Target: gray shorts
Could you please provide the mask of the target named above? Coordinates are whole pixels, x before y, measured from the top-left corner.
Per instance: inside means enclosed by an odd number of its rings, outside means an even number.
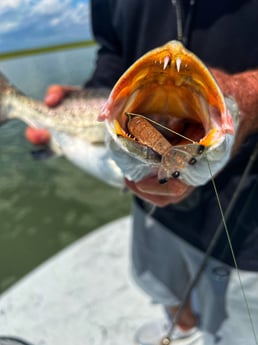
[[[174,306],[179,305],[183,298],[187,287],[194,277],[199,268],[204,256],[202,252],[190,245],[167,229],[154,219],[143,212],[138,206],[134,204],[134,213],[132,248],[132,273],[137,284],[150,296],[153,303],[158,303],[164,306]],[[210,258],[207,267],[194,291],[192,298],[195,311],[200,315],[200,327],[222,339],[218,344],[233,345],[256,345],[252,337],[252,331],[246,305],[244,301],[237,271],[215,259]],[[239,271],[241,279],[251,310],[254,327],[258,331],[258,272]]]

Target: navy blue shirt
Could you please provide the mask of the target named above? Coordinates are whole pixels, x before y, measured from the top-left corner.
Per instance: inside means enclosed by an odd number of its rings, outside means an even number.
[[[177,20],[175,8],[170,0],[92,0],[92,23],[94,36],[100,45],[95,72],[85,86],[98,87],[103,86],[112,87],[123,72],[138,58],[149,50],[177,38]],[[258,21],[258,1],[252,0],[219,0],[215,1],[197,0],[190,17],[189,0],[181,0],[183,26],[187,35],[187,47],[197,55],[209,66],[223,69],[229,73],[235,73],[258,68],[258,30],[256,29]],[[201,250],[205,251],[221,219],[219,208],[211,181],[204,186],[198,188],[189,198],[178,204],[156,209],[153,216],[172,231]],[[257,182],[258,162],[256,161],[234,210],[230,218],[227,222],[239,268],[258,271],[258,187]],[[238,154],[215,179],[223,209],[226,209],[239,182],[240,177],[248,161],[253,148],[258,139],[258,135],[253,135],[242,146]],[[230,265],[234,266],[224,231],[211,255]],[[141,199],[136,198],[139,205],[144,208],[145,204]]]

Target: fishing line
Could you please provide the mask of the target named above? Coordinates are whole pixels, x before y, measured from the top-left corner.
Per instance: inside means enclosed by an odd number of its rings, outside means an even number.
[[[177,28],[177,40],[182,42],[183,40],[183,26],[182,15],[182,11],[181,4],[176,0],[171,0],[172,4],[175,7],[176,13],[177,22],[176,20]]]
[[[198,282],[207,264],[211,254],[224,228],[226,233],[226,234],[237,273],[239,282],[250,321],[256,345],[258,342],[251,313],[239,271],[233,247],[231,241],[227,225],[227,220],[231,213],[236,203],[248,174],[250,171],[258,152],[258,143],[242,175],[239,183],[228,206],[224,215],[215,182],[211,169],[209,161],[206,153],[207,162],[210,173],[213,186],[218,204],[222,219],[216,230],[208,248],[203,259],[203,261],[195,277],[186,290],[186,292],[180,307],[174,317],[171,327],[166,336],[162,338],[161,343],[163,345],[169,345],[171,342],[171,337],[174,331],[176,324],[180,317],[193,289]],[[190,0],[188,15],[186,19],[185,27],[183,29],[182,8],[181,2],[175,0],[171,0],[172,5],[174,6],[176,11],[177,39],[187,45],[192,21],[195,2],[195,0]],[[141,115],[149,121],[177,135],[194,143],[191,139],[187,138],[180,134],[142,115]],[[137,115],[136,113],[131,115]]]
[[[237,200],[244,185],[247,177],[250,172],[255,161],[258,155],[258,142],[253,151],[237,186],[225,213],[223,211],[217,190],[215,182],[210,166],[208,158],[207,161],[215,194],[218,201],[219,207],[221,213],[222,219],[216,230],[210,243],[208,247],[202,262],[195,276],[188,286],[187,286],[185,294],[181,304],[178,310],[174,316],[171,326],[165,337],[161,340],[161,345],[169,345],[171,342],[171,338],[175,329],[177,323],[183,312],[185,306],[190,297],[193,290],[199,281],[205,269],[210,258],[212,252],[218,240],[224,229],[226,229],[227,238],[229,242],[231,252],[234,259],[234,263],[237,273],[240,286],[243,296],[244,302],[246,306],[248,315],[250,322],[252,331],[256,344],[258,345],[258,341],[253,320],[247,298],[240,275],[234,252],[230,238],[228,228],[226,224],[229,217],[236,204]]]
[[[198,143],[189,138],[185,136],[180,133],[173,130],[148,117],[141,114],[134,113],[130,112],[125,112],[125,113],[128,117],[132,116],[141,117],[154,124],[160,127],[161,128],[166,130],[184,139],[189,141],[193,144],[198,144]],[[149,216],[150,216],[154,213],[156,209],[156,205],[153,204],[149,202],[145,202],[146,207],[147,206],[145,210],[148,215]],[[178,151],[180,151],[179,149]],[[186,152],[185,150],[184,152]]]
[[[216,186],[214,178],[212,174],[210,163],[206,155],[209,170],[212,177],[211,181],[212,181],[213,186],[215,194],[219,208],[223,224],[227,238],[230,249],[230,250],[236,270],[239,282],[239,283],[243,297],[244,302],[246,306],[247,311],[251,326],[254,337],[256,344],[258,344],[258,340],[255,329],[254,324],[249,305],[240,274],[236,258],[232,244],[230,236],[228,227],[226,223],[226,219],[224,214]],[[257,147],[258,149],[258,144]]]
[[[171,326],[166,336],[162,338],[161,345],[168,345],[171,343],[171,339],[177,323],[190,296],[193,289],[199,281],[206,267],[212,252],[216,245],[223,230],[225,231],[238,278],[243,298],[246,308],[252,331],[256,344],[258,345],[258,339],[256,333],[255,328],[248,301],[240,274],[236,258],[230,237],[227,221],[235,206],[236,202],[245,183],[247,177],[258,155],[258,143],[257,143],[250,158],[237,187],[227,208],[224,214],[221,203],[209,160],[205,151],[206,158],[211,180],[215,194],[221,216],[221,221],[217,228],[205,254],[203,261],[193,280],[187,288],[182,302],[178,310],[174,316]],[[187,137],[143,115],[134,113],[126,112],[126,116],[139,116],[154,124],[183,138],[194,144],[198,144],[198,143]],[[151,215],[155,209],[153,206],[148,214]]]
[[[182,5],[181,1],[175,0],[171,0],[172,5],[175,7],[176,14],[177,34],[177,40],[180,41],[186,46],[188,45],[191,30],[192,22],[194,15],[194,11],[196,3],[196,0],[190,0],[188,5],[188,7],[189,5],[186,18],[184,26],[183,23],[183,12]]]
[[[189,141],[193,144],[198,144],[198,142],[194,141],[191,139],[185,136],[180,133],[173,130],[157,122],[156,121],[149,118],[148,117],[141,114],[138,114],[129,112],[125,112],[126,115],[128,116],[132,116],[141,117],[154,124],[182,138]]]
[[[198,282],[204,271],[207,265],[209,259],[214,248],[217,243],[220,236],[223,230],[225,230],[230,249],[234,264],[238,277],[239,283],[243,297],[244,302],[246,306],[247,311],[256,344],[258,345],[258,340],[255,329],[246,294],[243,285],[234,251],[230,237],[229,230],[228,231],[227,221],[234,207],[239,196],[245,181],[258,154],[258,142],[241,177],[240,181],[236,190],[224,214],[217,189],[214,177],[211,168],[209,160],[206,152],[205,154],[210,175],[213,187],[218,205],[221,216],[221,221],[215,232],[215,233],[206,252],[202,263],[195,277],[186,290],[186,292],[180,307],[176,314],[175,314],[171,328],[165,337],[162,339],[161,344],[166,345],[170,344],[171,335],[173,334],[176,324],[180,317],[182,313],[186,303],[190,297],[192,291]],[[193,143],[198,143],[181,134],[145,116],[140,114],[130,113],[125,114],[135,116],[140,116],[160,127],[173,133]],[[150,213],[151,214],[155,208],[153,208]]]
[[[246,199],[244,207],[242,208],[240,213],[238,217],[237,218],[237,222],[233,230],[232,232],[231,230],[231,241],[234,236],[241,221],[243,222],[244,216],[247,211],[247,210],[255,192],[255,191],[258,186],[258,176],[256,176],[256,181],[251,191],[248,195],[247,199]],[[249,162],[252,162],[252,166],[253,165],[258,156],[258,144],[257,142],[255,149],[254,149],[252,154],[250,155]],[[226,243],[221,253],[220,258],[224,258],[226,254]],[[245,179],[247,179],[247,174],[248,176],[249,171],[245,171]]]

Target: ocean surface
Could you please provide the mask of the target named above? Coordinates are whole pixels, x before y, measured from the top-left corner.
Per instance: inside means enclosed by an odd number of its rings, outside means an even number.
[[[31,270],[66,246],[103,224],[112,220],[128,214],[130,210],[131,196],[118,189],[110,187],[83,172],[63,158],[56,158],[40,161],[36,161],[32,158],[31,151],[35,148],[24,139],[25,124],[19,121],[14,121],[6,124],[0,128],[0,293],[6,289]],[[48,85],[55,83],[73,85],[82,85],[90,75],[94,67],[96,52],[96,47],[90,47],[0,61],[0,71],[6,75],[11,82],[27,95],[37,99],[42,99]]]

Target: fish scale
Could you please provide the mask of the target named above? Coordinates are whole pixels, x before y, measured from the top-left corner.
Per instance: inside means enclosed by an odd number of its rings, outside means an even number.
[[[106,122],[112,149],[116,146],[113,158],[121,168],[124,174],[128,179],[137,181],[149,175],[157,175],[157,179],[163,183],[171,178],[179,178],[188,185],[197,186],[204,184],[212,178],[207,160],[213,174],[217,173],[229,162],[238,122],[238,107],[233,99],[225,98],[211,73],[201,60],[177,41],[172,41],[148,52],[134,63],[119,79],[111,92],[100,116]],[[146,121],[138,120],[139,128],[130,124],[130,116],[141,117]],[[153,161],[151,151],[155,151],[162,157],[159,162]],[[121,152],[127,153],[132,158],[128,165],[129,158]],[[145,148],[139,151],[139,144]],[[174,133],[173,137],[164,133]],[[126,121],[124,114],[129,115]],[[158,129],[161,135],[156,135]],[[130,165],[134,159],[133,167]],[[162,125],[167,122],[167,127]],[[133,136],[137,140],[131,140]],[[137,145],[137,154],[135,149]]]
[[[34,127],[47,129],[51,135],[49,146],[55,153],[62,154],[79,167],[106,182],[118,186],[122,186],[124,177],[137,182],[147,176],[157,175],[157,179],[164,181],[177,177],[189,185],[196,186],[205,184],[211,177],[208,161],[213,175],[221,170],[228,162],[234,142],[234,136],[238,121],[238,108],[233,99],[225,99],[214,78],[202,61],[176,41],[172,41],[147,53],[133,64],[121,77],[112,90],[98,89],[74,90],[59,106],[50,109],[41,102],[29,98],[19,92],[1,75],[0,80],[0,124],[16,117]],[[148,130],[144,130],[147,122],[139,121],[139,128],[133,128],[138,137],[133,141],[134,136],[128,128],[128,116],[131,112],[148,119]],[[171,131],[173,135],[166,135],[165,131]],[[155,117],[155,126],[152,125],[152,117]],[[161,139],[157,143],[154,134]],[[166,142],[166,149],[161,146]],[[168,127],[161,125],[167,123]],[[179,139],[175,140],[176,135]]]
[[[19,119],[31,126],[37,128],[45,128],[51,133],[51,139],[48,145],[47,151],[51,150],[55,155],[63,155],[74,164],[83,170],[111,185],[119,187],[123,187],[123,175],[121,170],[112,159],[105,143],[106,130],[104,122],[98,121],[98,116],[109,94],[109,90],[105,89],[91,89],[74,91],[58,106],[54,108],[49,108],[42,102],[37,101],[27,97],[17,90],[9,82],[4,76],[0,74],[0,124],[13,119]],[[49,153],[46,157],[52,156]]]

